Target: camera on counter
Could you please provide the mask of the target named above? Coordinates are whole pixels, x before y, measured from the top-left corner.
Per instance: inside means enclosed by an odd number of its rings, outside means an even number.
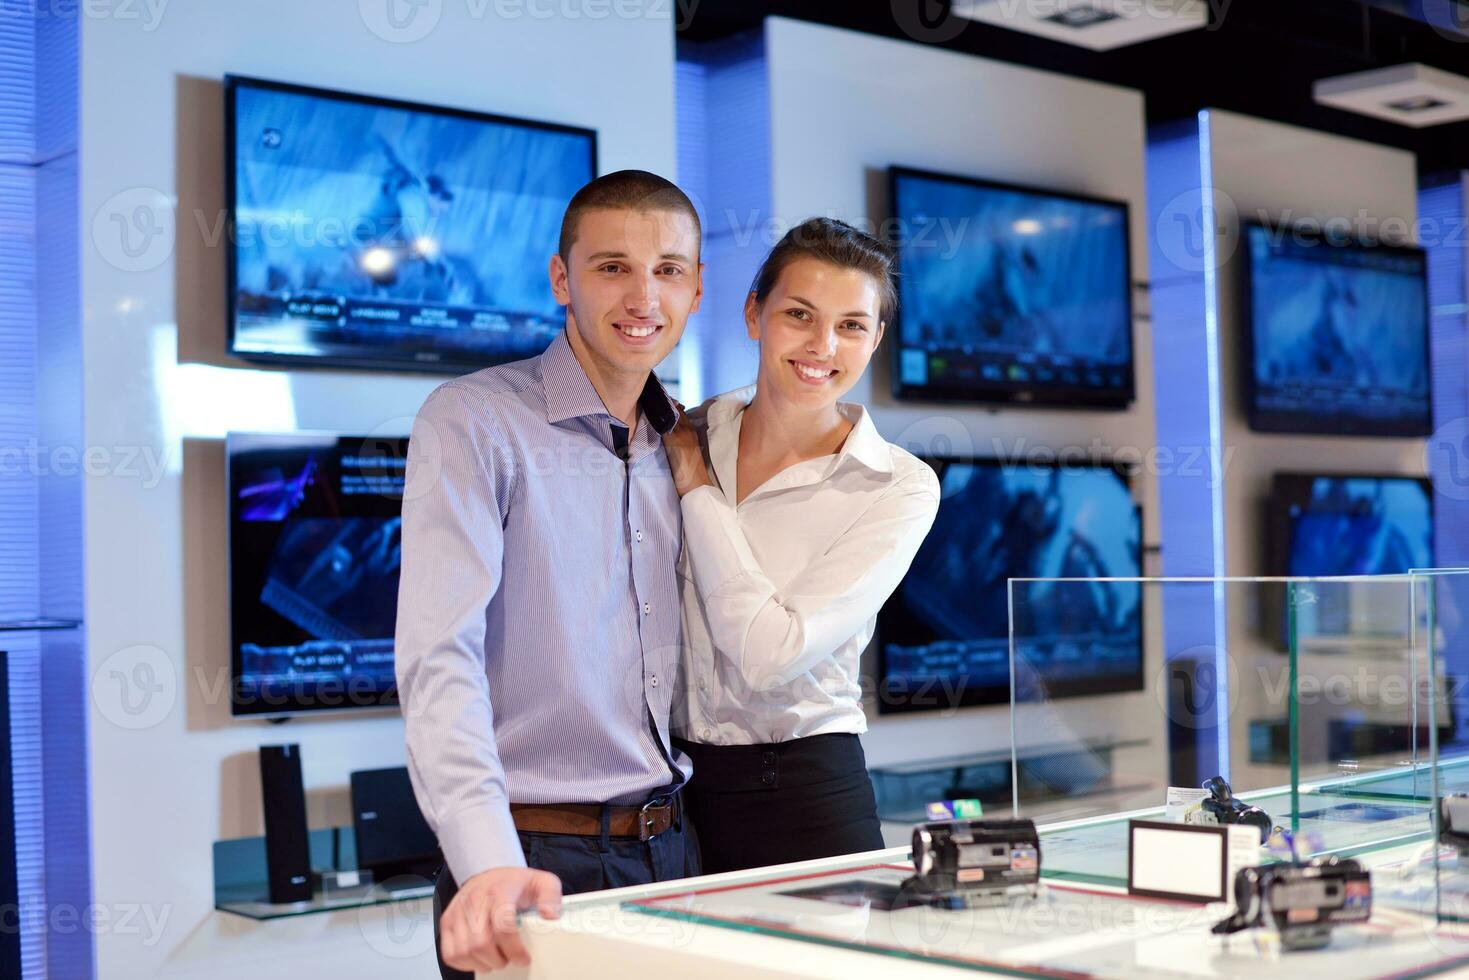
[[[1039,837],[1034,822],[1028,819],[988,819],[922,824],[913,831],[912,846],[915,874],[903,883],[903,900],[908,903],[959,909],[1002,902],[1015,897],[1034,896],[1038,890],[1041,858]]]
[[[1244,802],[1234,797],[1230,785],[1223,777],[1217,776],[1203,781],[1202,788],[1211,794],[1200,803],[1201,810],[1219,824],[1241,824],[1255,827],[1259,831],[1261,842],[1268,840],[1274,830],[1272,818],[1261,808]]]
[[[1439,822],[1438,835],[1441,843],[1456,850],[1461,860],[1469,859],[1469,794],[1456,793],[1443,796],[1439,801]]]
[[[1320,949],[1329,942],[1331,930],[1338,925],[1367,922],[1371,914],[1371,885],[1369,873],[1356,861],[1332,856],[1304,862],[1271,865],[1242,869],[1237,873],[1234,884],[1235,912],[1212,928],[1215,934],[1229,934],[1260,926],[1272,926],[1278,931],[1284,950]]]

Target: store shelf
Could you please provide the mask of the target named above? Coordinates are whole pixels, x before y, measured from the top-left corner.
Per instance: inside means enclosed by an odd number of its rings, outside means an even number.
[[[78,620],[72,620],[41,618],[39,619],[12,621],[0,621],[0,633],[13,632],[45,632],[75,630],[83,624]]]
[[[399,875],[383,881],[372,881],[370,872],[365,874],[366,880],[362,885],[324,892],[318,887],[309,901],[277,904],[268,901],[265,840],[262,836],[218,841],[212,846],[215,890],[214,906],[217,910],[259,921],[263,921],[424,899],[433,894],[433,880],[422,875]],[[351,827],[316,829],[308,833],[313,876],[356,869],[355,838]]]

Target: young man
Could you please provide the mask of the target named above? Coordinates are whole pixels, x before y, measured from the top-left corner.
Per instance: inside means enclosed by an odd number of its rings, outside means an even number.
[[[409,767],[420,807],[437,834],[446,859],[435,895],[435,932],[442,974],[450,979],[529,960],[515,923],[518,910],[557,915],[562,894],[697,874],[697,849],[683,831],[678,791],[692,768],[670,745],[668,721],[682,635],[675,566],[681,538],[679,501],[660,440],[676,422],[676,407],[650,372],[675,346],[702,293],[699,220],[687,197],[673,183],[643,171],[622,171],[593,180],[574,196],[563,219],[559,252],[549,260],[552,290],[567,310],[566,331],[539,357],[481,371],[442,385],[428,398],[415,423],[403,511],[403,557],[396,639],[397,677],[406,725]]]

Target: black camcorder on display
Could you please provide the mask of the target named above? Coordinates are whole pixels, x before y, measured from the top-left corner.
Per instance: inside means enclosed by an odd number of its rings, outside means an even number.
[[[1440,843],[1457,851],[1461,861],[1469,857],[1469,794],[1456,793],[1443,796],[1439,800],[1439,814],[1438,835]]]
[[[1371,885],[1369,873],[1355,860],[1331,856],[1310,861],[1271,865],[1242,869],[1236,875],[1234,885],[1235,913],[1213,927],[1214,934],[1230,934],[1259,926],[1274,926],[1286,950],[1320,949],[1329,942],[1331,930],[1337,925],[1367,922],[1371,914]]]
[[[916,873],[902,884],[902,894],[905,904],[925,904],[945,908],[962,909],[1036,894],[1040,877],[1040,842],[1034,821],[1027,819],[996,819],[923,824],[913,830],[912,853]]]
[[[1222,776],[1216,776],[1204,781],[1201,787],[1212,794],[1201,802],[1201,808],[1219,824],[1241,824],[1253,826],[1259,831],[1262,842],[1269,838],[1273,831],[1273,820],[1262,808],[1244,802],[1234,797],[1229,783]]]

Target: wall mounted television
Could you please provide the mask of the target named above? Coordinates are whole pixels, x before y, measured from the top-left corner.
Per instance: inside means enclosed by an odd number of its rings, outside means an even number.
[[[1128,204],[894,166],[889,171],[890,207],[897,253],[899,302],[892,367],[895,398],[986,402],[1122,409],[1135,398]]]
[[[1284,654],[1295,645],[1298,651],[1328,654],[1363,648],[1389,652],[1381,666],[1409,690],[1416,686],[1410,671],[1427,671],[1426,654],[1419,630],[1427,627],[1416,589],[1406,579],[1400,584],[1351,576],[1392,576],[1434,567],[1434,516],[1432,484],[1426,478],[1403,475],[1276,473],[1265,517],[1270,536],[1266,551],[1274,574],[1339,580],[1314,582],[1305,591],[1276,589],[1263,593],[1262,626]],[[1336,719],[1339,740],[1370,744],[1374,733],[1399,731],[1387,739],[1402,744],[1406,706],[1388,699],[1375,704],[1367,697],[1350,705],[1352,717]],[[1441,730],[1453,725],[1446,688],[1441,686],[1437,700]],[[1443,686],[1448,675],[1440,658],[1437,683]],[[1427,702],[1418,698],[1426,717]],[[1295,598],[1293,617],[1287,606]]]
[[[1273,478],[1267,521],[1271,536],[1269,552],[1273,575],[1314,577],[1405,574],[1411,570],[1434,568],[1432,484],[1426,478],[1409,476],[1278,473]]]
[[[303,433],[274,434],[230,433],[226,440],[229,498],[229,540],[232,713],[238,717],[396,705],[393,651],[401,550],[401,499],[406,470],[408,439]]]
[[[1402,437],[1423,436],[1432,432],[1431,369],[1425,253],[1419,248],[1345,239],[1298,227],[1242,221],[1245,395],[1250,428],[1264,432]]]
[[[969,705],[1008,703],[1011,691],[1008,582],[1011,578],[1137,578],[1142,570],[1142,514],[1132,495],[1128,471],[1112,465],[1043,465],[957,457],[928,457],[941,480],[942,498],[935,524],[898,589],[881,610],[878,625],[878,701],[880,713],[940,710]],[[1091,586],[1028,584],[1016,611],[1017,635],[1027,638],[1017,662],[1034,677],[1016,677],[1017,690],[1042,690],[1049,698],[1143,689],[1142,587],[1137,582],[1098,582]]]
[[[457,372],[536,355],[563,329],[564,316],[550,293],[546,266],[557,245],[561,216],[572,194],[596,174],[596,133],[587,129],[350,94],[237,76],[225,77],[230,352],[242,358],[303,364]]]

